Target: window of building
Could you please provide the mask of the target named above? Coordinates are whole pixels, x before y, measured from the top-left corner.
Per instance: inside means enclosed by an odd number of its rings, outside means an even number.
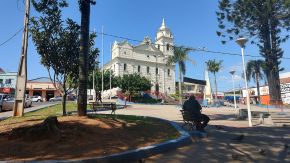
[[[147,55],[148,60],[149,59],[149,55]]]
[[[124,51],[124,54],[126,54],[126,51]]]
[[[5,84],[11,84],[11,79],[6,79]]]
[[[127,64],[124,64],[124,71],[127,71]]]
[[[138,72],[141,72],[141,67],[142,66],[138,65]]]
[[[147,67],[147,74],[151,73],[150,72],[150,67]]]
[[[169,68],[167,72],[168,76],[170,76],[170,70]]]
[[[187,90],[190,91],[194,91],[195,87],[195,85],[189,85]]]
[[[160,45],[158,43],[158,48],[160,51]]]
[[[0,84],[3,84],[3,79],[0,79]]]
[[[156,74],[159,74],[158,68],[156,68]]]
[[[167,51],[169,51],[170,45],[168,43],[166,46]]]

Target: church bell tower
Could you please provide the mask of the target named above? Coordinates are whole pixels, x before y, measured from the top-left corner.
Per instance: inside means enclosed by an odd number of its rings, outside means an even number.
[[[173,55],[173,36],[169,28],[166,27],[164,17],[162,23],[162,24],[157,33],[156,38],[155,45],[156,43],[156,48],[157,48],[161,51],[162,51],[164,55]]]

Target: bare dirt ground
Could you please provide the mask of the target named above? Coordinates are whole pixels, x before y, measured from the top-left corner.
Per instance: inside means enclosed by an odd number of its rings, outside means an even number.
[[[58,117],[59,124],[58,126],[59,130],[57,132],[49,133],[43,133],[31,134],[31,129],[38,129],[37,125],[41,124],[42,120],[27,120],[23,122],[12,123],[4,125],[0,125],[0,160],[20,161],[21,160],[73,160],[77,159],[101,156],[122,152],[128,150],[159,143],[168,139],[172,136],[177,137],[178,133],[171,126],[166,123],[157,121],[156,120],[129,122],[120,119],[104,118],[88,118],[73,116],[68,116],[66,117]],[[26,132],[16,135],[12,132],[17,128],[24,128]],[[168,131],[172,131],[171,135],[168,134]]]

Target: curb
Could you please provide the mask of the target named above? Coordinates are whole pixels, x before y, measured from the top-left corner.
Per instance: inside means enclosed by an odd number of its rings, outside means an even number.
[[[129,162],[139,160],[145,158],[172,150],[176,149],[180,147],[192,144],[191,135],[181,128],[177,123],[173,122],[167,120],[154,117],[149,117],[151,118],[158,119],[162,121],[164,121],[171,124],[180,134],[180,135],[177,139],[169,140],[165,142],[149,146],[123,152],[106,156],[102,156],[93,158],[78,160],[67,160],[69,161],[61,160],[50,160],[44,161],[46,160],[36,161],[20,161],[17,163],[38,163],[42,162],[49,163],[66,163],[70,162],[75,163],[100,163],[98,162],[106,163],[113,162],[111,163],[120,162]],[[15,161],[0,161],[2,163],[15,163]]]

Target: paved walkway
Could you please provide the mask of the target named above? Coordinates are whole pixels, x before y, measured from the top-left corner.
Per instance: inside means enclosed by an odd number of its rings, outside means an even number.
[[[268,126],[258,125],[258,122],[252,122],[256,126],[249,129],[247,120],[237,120],[235,115],[236,111],[235,109],[226,107],[221,107],[217,108],[204,108],[202,113],[209,115],[211,119],[209,125],[206,129],[208,133],[208,137],[203,139],[193,138],[192,139],[194,143],[191,145],[146,159],[146,162],[170,162],[174,163],[189,162],[290,162],[290,149],[285,149],[284,147],[285,143],[290,145],[290,128],[286,126],[276,125]],[[179,110],[176,106],[166,105],[132,105],[125,109],[117,110],[117,114],[136,115],[150,116],[162,118],[180,123],[182,123],[182,118]],[[234,141],[231,139],[244,134],[245,138],[240,142]],[[252,107],[252,110],[259,111],[267,111],[267,108]],[[268,112],[278,113],[281,111],[277,109],[272,109]],[[290,121],[289,119],[285,121]]]

